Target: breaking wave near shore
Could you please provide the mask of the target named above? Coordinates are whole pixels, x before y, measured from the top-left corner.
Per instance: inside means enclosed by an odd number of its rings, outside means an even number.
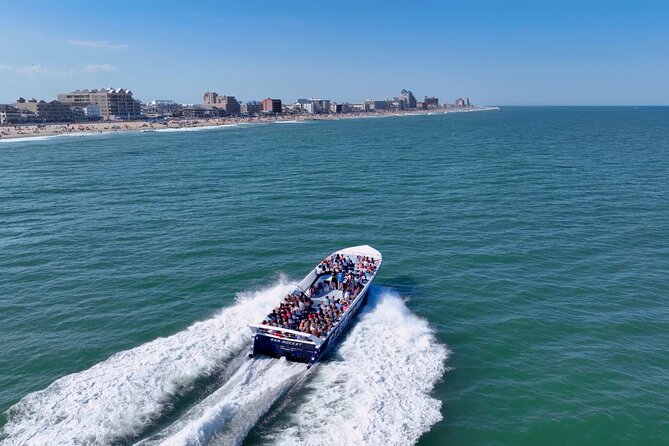
[[[195,324],[172,336],[158,339],[115,355],[87,370],[60,378],[45,389],[26,396],[8,411],[8,422],[0,434],[2,446],[57,444],[107,444],[123,440],[145,438],[140,445],[218,445],[239,444],[269,411],[273,416],[257,430],[264,443],[287,444],[412,444],[435,423],[441,420],[441,402],[429,395],[444,372],[448,350],[438,342],[427,322],[410,312],[399,295],[390,289],[372,288],[368,303],[339,347],[322,363],[308,371],[304,364],[262,357],[249,360],[242,356],[252,338],[246,325],[262,318],[293,286],[284,281],[278,285],[258,292],[240,295],[235,304],[222,310],[212,318]],[[196,402],[170,423],[161,420],[172,408],[176,399],[192,390],[196,380],[220,372],[224,378],[206,398]],[[147,431],[155,431],[157,424],[162,427],[146,439]]]

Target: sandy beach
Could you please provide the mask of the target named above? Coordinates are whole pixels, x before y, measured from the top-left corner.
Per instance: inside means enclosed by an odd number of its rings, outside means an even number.
[[[79,123],[74,123],[15,125],[0,126],[0,141],[15,140],[25,138],[30,138],[69,135],[82,135],[139,131],[180,130],[180,129],[214,127],[241,124],[268,123],[276,122],[281,123],[330,120],[352,119],[399,116],[430,115],[479,111],[497,110],[497,107],[472,107],[463,109],[415,110],[405,111],[334,114],[320,115],[285,115],[250,117],[232,117],[209,119],[171,119],[159,122],[135,121],[106,121]]]

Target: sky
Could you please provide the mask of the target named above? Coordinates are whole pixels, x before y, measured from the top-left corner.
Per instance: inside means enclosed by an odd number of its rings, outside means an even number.
[[[480,105],[669,105],[669,1],[545,1],[415,0],[410,2],[350,0],[330,1],[127,1],[101,2],[62,0],[56,1],[0,0],[0,103],[12,103],[19,97],[52,100],[60,93],[80,88],[129,87],[139,100],[172,99],[182,103],[201,103],[204,91],[214,91],[244,100],[274,97],[287,101],[315,97],[349,102],[396,97],[403,88],[411,90],[417,97],[436,96],[446,103],[463,96]]]

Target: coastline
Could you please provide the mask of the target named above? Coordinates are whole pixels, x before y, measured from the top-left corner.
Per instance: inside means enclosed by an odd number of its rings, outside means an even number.
[[[290,124],[311,121],[319,121],[374,118],[425,115],[432,115],[499,110],[499,107],[472,107],[434,110],[420,110],[385,112],[371,112],[321,115],[285,115],[250,117],[246,118],[236,117],[230,117],[211,119],[175,119],[167,120],[166,124],[154,122],[138,121],[103,121],[83,123],[74,123],[39,124],[12,126],[0,126],[0,142],[39,141],[59,137],[86,137],[131,132],[171,132],[204,130],[231,127],[240,125],[275,123]]]

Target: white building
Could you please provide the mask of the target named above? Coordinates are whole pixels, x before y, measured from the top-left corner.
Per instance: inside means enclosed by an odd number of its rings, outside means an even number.
[[[315,103],[311,101],[302,104],[302,109],[306,111],[311,114],[313,114],[317,112],[317,107]]]
[[[97,104],[93,103],[91,103],[81,108],[82,109],[84,114],[87,119],[92,120],[97,120],[101,118],[101,113],[100,108]]]
[[[322,99],[314,98],[309,99],[298,99],[295,104],[294,103],[295,108],[300,108],[306,111],[311,114],[324,113],[329,113],[331,101]]]

